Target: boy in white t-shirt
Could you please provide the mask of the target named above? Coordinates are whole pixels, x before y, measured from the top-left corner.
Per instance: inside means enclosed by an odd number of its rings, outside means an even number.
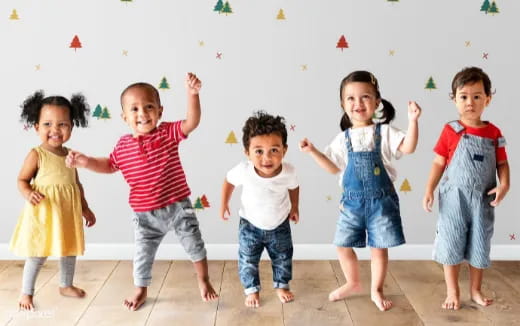
[[[299,186],[294,167],[287,163],[282,161],[287,149],[287,132],[283,117],[278,116],[274,117],[264,112],[256,112],[252,117],[248,118],[243,128],[243,143],[248,161],[240,163],[228,172],[223,185],[220,215],[222,219],[228,220],[230,215],[229,201],[235,187],[242,185],[243,189],[241,199],[242,205],[239,211],[240,218],[239,231],[239,275],[246,294],[245,305],[254,308],[259,307],[260,280],[258,267],[262,252],[265,247],[272,261],[273,277],[273,285],[281,302],[286,303],[294,300],[294,295],[289,289],[289,282],[292,277],[292,261],[293,249],[289,219],[297,223],[299,219],[298,201],[299,197]]]

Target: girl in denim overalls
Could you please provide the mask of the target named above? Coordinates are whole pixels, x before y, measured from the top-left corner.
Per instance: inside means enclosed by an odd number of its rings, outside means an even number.
[[[381,98],[377,80],[369,71],[355,71],[342,80],[340,90],[341,105],[344,111],[341,123],[342,131],[327,148],[325,154],[316,149],[311,142],[305,139],[300,142],[301,150],[310,154],[322,168],[334,174],[341,172],[340,185],[344,188],[340,206],[341,212],[338,220],[334,243],[337,247],[339,260],[347,283],[330,293],[329,300],[336,301],[361,291],[358,262],[353,248],[366,247],[367,235],[372,257],[371,264],[372,272],[371,299],[381,311],[389,310],[393,303],[383,295],[383,286],[388,263],[388,248],[405,243],[401,222],[398,197],[392,183],[396,175],[395,170],[390,163],[391,158],[399,158],[402,153],[413,153],[416,147],[418,135],[418,119],[422,109],[414,102],[409,102],[408,107],[409,124],[407,133],[388,125],[395,115],[395,110],[391,103]],[[379,115],[375,111],[382,102],[383,108],[378,123],[373,122],[373,117]]]
[[[481,289],[483,270],[490,266],[490,243],[494,225],[494,208],[503,199],[509,188],[509,169],[505,147],[505,141],[499,129],[489,122],[481,120],[481,115],[491,99],[491,83],[489,78],[479,67],[464,68],[452,80],[452,94],[460,116],[460,120],[451,122],[446,125],[434,150],[437,154],[434,160],[423,201],[423,205],[426,211],[430,212],[434,199],[433,193],[442,176],[439,194],[439,217],[433,255],[434,260],[444,265],[444,272],[447,289],[447,297],[442,305],[443,309],[457,310],[460,306],[460,296],[458,282],[458,276],[461,262],[465,259],[469,262],[471,299],[484,307],[491,304],[492,300],[483,296]],[[497,169],[500,182],[498,187],[496,183]]]

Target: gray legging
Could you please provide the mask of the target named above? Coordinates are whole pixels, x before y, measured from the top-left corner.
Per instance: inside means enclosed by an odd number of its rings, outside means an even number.
[[[24,268],[22,284],[22,294],[29,295],[33,295],[34,293],[35,282],[41,268],[47,259],[47,257],[27,257]],[[61,274],[60,281],[60,287],[68,287],[72,286],[76,260],[76,256],[68,256],[64,257],[60,257],[60,270]]]

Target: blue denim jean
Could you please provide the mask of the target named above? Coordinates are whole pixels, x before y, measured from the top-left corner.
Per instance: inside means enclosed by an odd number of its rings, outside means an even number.
[[[289,289],[289,282],[292,277],[292,265],[293,247],[289,219],[286,219],[283,223],[273,230],[263,230],[254,226],[250,222],[241,217],[239,227],[239,272],[240,280],[245,290],[246,295],[258,292],[260,291],[259,262],[264,248],[266,248],[272,263],[273,277],[273,287],[278,288]]]

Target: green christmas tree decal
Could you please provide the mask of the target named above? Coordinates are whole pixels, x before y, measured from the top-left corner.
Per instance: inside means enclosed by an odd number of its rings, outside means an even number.
[[[199,197],[197,197],[196,201],[193,207],[195,209],[204,209],[203,204],[202,206],[201,198]]]
[[[158,88],[161,89],[169,89],[170,87],[167,81],[166,77],[163,77],[161,81],[161,83],[160,83]]]
[[[278,20],[286,20],[286,19],[283,9],[280,9],[276,18]]]
[[[403,192],[410,192],[411,190],[411,188],[408,180],[405,178],[400,188],[400,191]]]
[[[493,15],[499,13],[499,10],[497,6],[495,1],[492,1],[491,5],[488,11],[488,13],[491,13]]]
[[[399,0],[387,0],[387,2],[399,2]]]
[[[220,13],[223,9],[224,5],[223,6],[223,2],[222,0],[218,0],[213,10],[214,11],[219,12],[220,15]]]
[[[238,143],[235,135],[233,131],[231,131],[228,135],[227,139],[226,139],[225,143],[230,144],[236,144]]]
[[[224,7],[223,7],[221,12],[226,14],[226,17],[228,13],[229,14],[233,13],[233,12],[230,6],[228,1],[227,0],[224,4]]]
[[[437,88],[434,81],[432,77],[429,77],[429,78],[425,86],[425,89],[431,89],[429,90],[435,89]]]
[[[490,7],[490,4],[489,0],[484,0],[484,2],[482,4],[480,11],[482,11],[486,13],[486,15]]]
[[[99,119],[101,116],[102,112],[102,108],[99,103],[95,108],[93,112],[93,115],[91,116],[95,117]]]
[[[11,14],[9,18],[11,20],[18,20],[20,19],[18,14],[17,13],[16,9],[13,9]]]
[[[111,117],[107,107],[105,106],[102,111],[100,118],[106,120],[106,119],[110,119]]]
[[[119,0],[122,2],[131,2],[134,0]]]
[[[348,48],[349,46],[348,41],[347,43],[346,39],[344,35],[341,35],[340,39],[338,40],[336,48],[340,48],[343,51],[344,48]]]

